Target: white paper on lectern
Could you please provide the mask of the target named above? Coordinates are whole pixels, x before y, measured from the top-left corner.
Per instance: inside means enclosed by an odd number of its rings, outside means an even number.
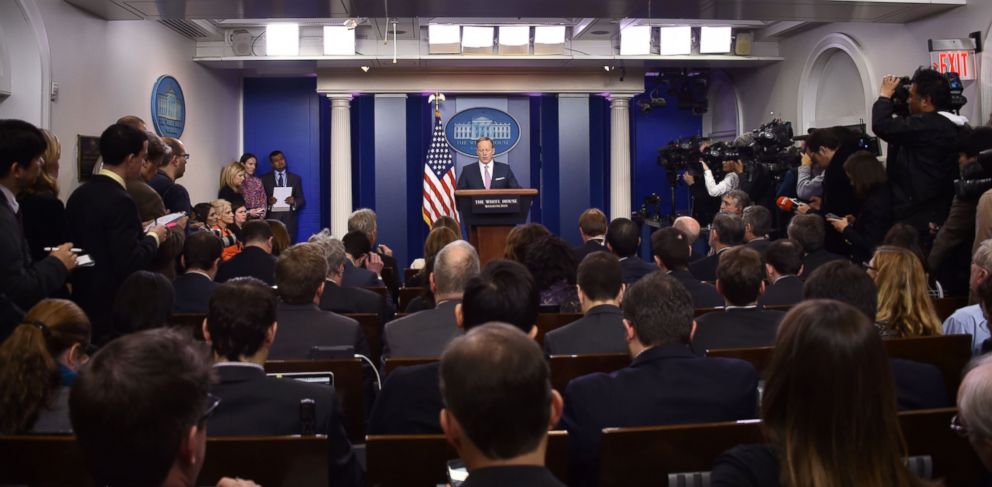
[[[285,202],[286,198],[292,196],[292,187],[273,187],[273,197],[277,200],[272,206],[272,211],[281,212],[290,211],[290,205]]]

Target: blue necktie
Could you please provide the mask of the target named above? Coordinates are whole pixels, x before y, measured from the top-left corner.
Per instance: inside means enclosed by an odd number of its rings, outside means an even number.
[[[285,186],[284,185],[282,172],[277,174],[278,178],[278,182],[277,185],[281,187]]]

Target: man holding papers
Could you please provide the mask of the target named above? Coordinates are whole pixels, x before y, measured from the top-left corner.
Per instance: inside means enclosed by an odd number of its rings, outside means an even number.
[[[291,241],[296,241],[297,223],[297,212],[305,205],[305,201],[302,188],[302,181],[299,175],[289,172],[286,168],[286,159],[284,153],[279,150],[274,150],[269,156],[273,171],[261,177],[262,183],[268,198],[270,209],[269,217],[281,221],[286,225]]]

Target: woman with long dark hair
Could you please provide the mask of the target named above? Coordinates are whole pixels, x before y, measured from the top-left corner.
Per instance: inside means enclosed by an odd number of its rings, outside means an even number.
[[[893,224],[892,194],[888,185],[885,167],[872,153],[860,150],[844,161],[843,168],[849,180],[860,209],[857,215],[833,215],[839,218],[834,218],[829,215],[825,219],[842,235],[850,250],[849,254],[854,262],[863,263],[870,259],[875,248],[883,242],[886,234]]]
[[[241,187],[241,193],[244,198],[249,218],[265,219],[267,204],[267,199],[265,191],[261,181],[255,174],[257,170],[257,157],[251,153],[244,153],[239,160],[245,170],[245,175]]]
[[[728,451],[716,461],[711,478],[712,486],[871,487],[899,487],[928,485],[908,472],[902,460],[907,451],[897,417],[896,395],[888,358],[879,335],[868,318],[852,306],[832,300],[811,300],[799,304],[787,314],[780,325],[771,362],[767,370],[761,412],[767,444],[738,446]]]

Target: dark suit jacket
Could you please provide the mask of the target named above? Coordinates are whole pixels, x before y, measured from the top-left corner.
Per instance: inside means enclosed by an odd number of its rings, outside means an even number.
[[[803,281],[796,276],[788,275],[782,277],[774,283],[766,287],[764,294],[758,298],[758,303],[763,306],[772,305],[793,305],[798,303],[803,300]]]
[[[953,407],[953,403],[949,400],[942,373],[935,365],[894,358],[890,358],[890,364],[896,388],[898,406],[900,410],[927,409],[932,408]]]
[[[188,192],[184,186],[176,183],[168,176],[164,172],[159,171],[148,184],[159,194],[162,199],[166,209],[170,212],[177,212],[182,211],[188,214],[192,213],[192,206]]]
[[[569,485],[598,485],[598,458],[601,430],[606,427],[624,427],[738,420],[756,417],[758,374],[750,364],[735,359],[696,358],[685,345],[675,344],[649,348],[635,358],[630,366],[612,373],[596,373],[573,379],[566,387],[564,412],[559,426],[569,430]]]
[[[392,356],[399,357],[439,357],[447,344],[454,338],[461,334],[455,323],[454,308],[462,300],[448,300],[439,304],[433,309],[418,312],[390,322],[385,326],[383,349],[383,358]]]
[[[576,258],[577,262],[581,262],[588,254],[598,251],[604,251],[609,252],[609,249],[605,246],[604,239],[600,238],[594,238],[587,241],[582,245],[573,249],[573,252]]]
[[[162,199],[158,193],[141,178],[126,181],[126,188],[138,208],[139,218],[143,222],[164,216],[167,212]],[[183,249],[186,235],[185,231],[179,227],[169,228],[165,241],[160,242],[158,254],[149,269],[160,273],[173,280],[176,276],[176,268],[177,260]]]
[[[699,280],[687,270],[675,270],[669,272],[669,275],[678,280],[688,291],[692,299],[694,308],[708,308],[721,307],[725,304],[724,299],[717,291],[714,285]]]
[[[209,300],[218,284],[208,278],[204,275],[194,272],[188,272],[177,277],[173,282],[173,286],[175,293],[175,299],[173,307],[173,312],[178,313],[208,313]]]
[[[697,327],[691,343],[692,350],[699,355],[704,355],[707,349],[773,346],[778,326],[785,313],[777,310],[766,310],[759,307],[752,308],[732,308],[725,310],[708,313],[696,319]]]
[[[522,466],[506,466],[482,468],[471,471],[468,477],[460,486],[465,487],[497,487],[516,486],[539,487],[565,487],[565,484],[558,479],[544,466]]]
[[[359,486],[364,485],[364,475],[348,440],[343,425],[343,417],[333,387],[311,384],[291,379],[280,379],[267,376],[261,368],[249,365],[219,365],[215,366],[219,381],[211,386],[211,393],[221,399],[221,403],[209,420],[208,432],[211,436],[266,435],[292,435],[301,433],[300,404],[301,399],[313,399],[316,404],[316,434],[327,434],[329,445],[329,477],[334,485]]]
[[[854,224],[846,227],[842,235],[849,247],[849,254],[854,262],[861,263],[870,261],[875,248],[882,243],[886,234],[894,222],[891,190],[886,184],[874,189],[867,197],[861,207]]]
[[[443,406],[439,385],[439,362],[398,368],[390,373],[378,395],[370,416],[367,430],[368,434],[435,434],[442,433],[439,421],[439,413]]]
[[[309,359],[312,346],[354,346],[355,353],[368,356],[369,352],[368,344],[363,332],[355,320],[327,311],[322,310],[313,304],[294,305],[285,303],[279,303],[277,314],[278,331],[273,345],[270,350],[269,359]]]
[[[610,353],[629,353],[623,325],[623,316],[620,308],[610,305],[601,305],[589,309],[583,317],[574,322],[546,334],[544,338],[545,355]]]
[[[220,264],[215,280],[220,283],[239,277],[254,277],[270,285],[275,285],[275,276],[276,258],[262,249],[254,246],[246,246],[241,252],[227,261]]]
[[[803,264],[804,267],[800,278],[804,279],[813,273],[813,271],[820,266],[828,262],[835,260],[844,260],[844,257],[827,251],[822,249],[804,255]]]
[[[688,269],[691,274],[701,281],[711,282],[716,280],[716,270],[718,266],[720,254],[731,247],[726,247],[719,251],[694,262],[690,262]]]
[[[135,203],[124,188],[108,176],[94,175],[89,181],[76,189],[67,202],[66,213],[70,237],[75,246],[83,249],[93,260],[96,265],[86,268],[77,268],[73,274],[73,298],[89,316],[93,326],[93,335],[95,343],[101,343],[116,332],[111,329],[110,311],[113,300],[121,283],[134,271],[150,268],[158,251],[155,238],[144,234]]]
[[[23,234],[28,243],[33,261],[43,260],[50,253],[42,250],[46,247],[54,247],[69,241],[65,217],[65,205],[55,194],[34,194],[17,197],[22,215]]]
[[[286,171],[286,185],[292,188],[292,195],[294,199],[294,203],[291,207],[291,212],[298,212],[305,204],[305,200],[302,188],[302,180],[300,176],[287,170]],[[276,185],[275,170],[260,177],[267,197],[273,197],[273,189]]]
[[[383,287],[384,283],[375,273],[366,269],[354,266],[350,261],[346,259],[344,265],[344,270],[342,276],[342,281],[341,286],[346,287]]]
[[[28,310],[39,301],[51,295],[62,287],[69,273],[63,264],[54,257],[47,257],[36,262],[32,260],[31,252],[22,232],[16,216],[2,193],[0,193],[0,291],[14,304],[21,309]]]
[[[491,184],[489,189],[497,189],[520,188],[518,183],[509,164],[493,161],[492,177]],[[486,189],[484,183],[482,176],[479,161],[468,165],[463,168],[457,183],[457,189]]]
[[[622,280],[624,284],[631,285],[643,277],[659,269],[656,266],[641,259],[636,255],[620,259],[622,275]]]
[[[771,240],[767,238],[758,238],[746,243],[745,245],[759,252],[763,257],[767,248],[771,244]]]
[[[325,282],[324,290],[319,304],[319,308],[337,313],[376,313],[379,317],[380,328],[392,320],[395,313],[395,309],[390,301],[380,294],[366,289],[351,287],[341,287],[329,280]]]

